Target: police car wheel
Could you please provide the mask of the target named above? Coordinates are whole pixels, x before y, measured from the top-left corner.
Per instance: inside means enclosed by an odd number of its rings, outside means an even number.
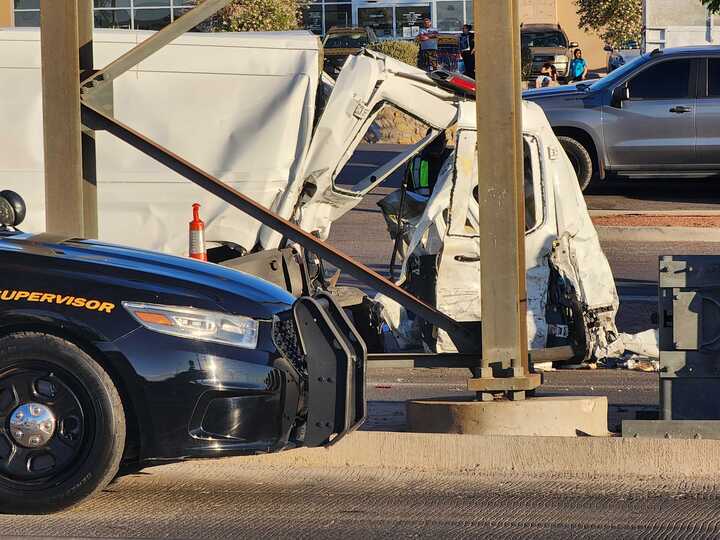
[[[108,374],[86,353],[74,344],[53,335],[23,331],[0,338],[0,512],[22,514],[41,514],[59,511],[77,504],[106,486],[117,473],[125,444],[125,419],[121,399]]]

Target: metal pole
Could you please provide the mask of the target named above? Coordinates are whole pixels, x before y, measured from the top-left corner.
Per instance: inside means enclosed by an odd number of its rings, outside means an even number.
[[[41,61],[43,100],[45,190],[46,212],[46,226],[49,232],[83,236],[84,232],[80,109],[78,19],[78,4],[74,1],[41,0]]]
[[[82,167],[83,185],[82,190],[83,202],[84,238],[98,238],[97,182],[95,132],[83,126],[82,133]],[[79,67],[82,81],[90,75],[94,70],[93,37],[94,18],[93,9],[93,0],[77,0],[78,10]]]
[[[524,200],[522,140],[519,23],[517,0],[474,0],[477,94],[476,96],[481,270],[482,348],[481,378],[504,377],[526,378],[528,374],[524,245]],[[478,390],[482,399],[491,399],[492,382],[475,380],[469,382],[469,388]],[[524,392],[510,392],[511,397],[523,398]]]

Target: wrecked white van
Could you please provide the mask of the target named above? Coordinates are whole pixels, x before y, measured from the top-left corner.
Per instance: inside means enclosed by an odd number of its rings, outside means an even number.
[[[480,264],[475,150],[475,102],[438,84],[420,70],[370,51],[349,57],[331,92],[321,92],[321,53],[317,39],[306,33],[260,34],[186,34],[114,82],[114,116],[324,240],[335,222],[445,131],[457,126],[454,147],[428,197],[416,198],[415,214],[403,218],[403,268],[399,284],[459,322],[480,322]],[[326,280],[308,253],[301,261],[278,233],[246,216],[106,133],[97,133],[100,239],[181,254],[186,250],[188,211],[192,202],[203,203],[208,239],[224,241],[224,251],[215,252],[214,261],[261,275],[293,290],[312,283],[331,289],[353,312],[366,340],[376,349],[454,351],[455,347],[442,330],[431,327],[385,297],[371,299]],[[528,337],[532,350],[571,344],[578,360],[605,356],[618,343],[614,319],[619,304],[611,271],[603,254],[570,163],[538,106],[523,104],[526,188],[526,252],[528,287]],[[0,186],[20,192],[30,201],[29,230],[44,229],[39,31],[0,32],[0,89],[7,98],[0,105],[5,122],[0,130]],[[335,181],[381,110],[392,105],[427,125],[427,136],[375,171],[349,186]],[[104,65],[147,37],[147,32],[97,32],[95,44],[96,65]],[[284,262],[278,279],[262,264],[277,253]],[[390,199],[383,208],[390,223],[397,209]]]

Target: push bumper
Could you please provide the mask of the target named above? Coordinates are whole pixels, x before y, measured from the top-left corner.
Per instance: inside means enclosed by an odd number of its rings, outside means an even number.
[[[365,344],[345,313],[328,294],[321,293],[313,297],[301,297],[294,305],[291,312],[275,321],[274,341],[280,352],[306,375],[305,396],[305,419],[304,434],[301,438],[303,447],[328,446],[339,441],[342,437],[356,429],[364,422],[367,412],[365,389],[365,376],[367,353]]]

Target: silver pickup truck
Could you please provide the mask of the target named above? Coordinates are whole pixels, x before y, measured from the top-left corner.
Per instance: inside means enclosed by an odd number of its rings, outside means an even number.
[[[657,50],[640,56],[620,67],[602,79],[567,86],[526,91],[522,98],[536,103],[543,109],[576,171],[581,188],[585,190],[595,178],[603,179],[610,174],[645,177],[707,177],[720,174],[720,46],[705,46]]]

